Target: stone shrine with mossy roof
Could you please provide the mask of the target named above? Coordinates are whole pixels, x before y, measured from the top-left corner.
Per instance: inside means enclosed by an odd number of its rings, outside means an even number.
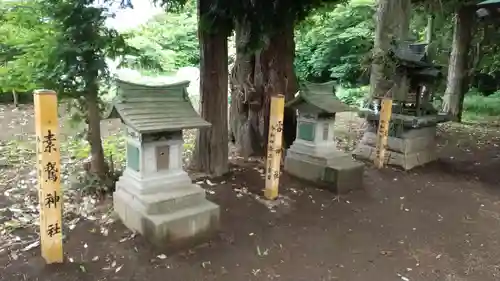
[[[218,229],[219,207],[205,198],[205,191],[199,186],[193,183],[183,168],[182,156],[183,152],[183,141],[182,130],[202,128],[212,126],[196,113],[187,94],[188,81],[183,81],[172,78],[167,81],[163,79],[135,79],[131,81],[124,79],[116,79],[117,94],[112,103],[112,108],[106,118],[120,118],[126,128],[127,139],[126,168],[116,185],[116,190],[113,197],[115,210],[124,224],[130,229],[140,233],[157,246],[170,248],[193,243],[214,233]]]
[[[334,82],[320,84],[306,83],[293,100],[289,101],[286,106],[298,110],[297,131],[296,139],[286,153],[284,170],[293,176],[316,183],[320,186],[338,193],[345,193],[353,189],[361,188],[364,168],[363,164],[354,160],[351,156],[337,149],[334,132],[336,112],[355,111],[337,98],[334,93]]]

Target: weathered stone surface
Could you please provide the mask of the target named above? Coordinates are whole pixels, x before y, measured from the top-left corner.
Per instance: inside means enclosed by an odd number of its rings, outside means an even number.
[[[184,245],[197,243],[201,239],[213,234],[218,229],[219,213],[219,206],[206,200],[204,190],[194,184],[191,188],[173,189],[167,189],[167,192],[149,195],[139,194],[132,192],[128,186],[124,186],[117,184],[117,190],[114,194],[113,198],[115,211],[123,222],[125,226],[140,233],[148,240],[159,247],[166,248],[176,248]]]
[[[388,137],[387,149],[385,155],[385,164],[390,165],[397,166],[407,170],[424,165],[437,159],[436,146],[437,148],[436,135],[436,126],[409,130],[402,133],[400,137]],[[376,155],[376,132],[366,131],[353,154],[354,158],[373,161]]]
[[[316,183],[321,183],[323,175],[325,166],[318,163],[314,163],[306,161],[293,157],[288,157],[288,155],[285,159],[284,170],[288,173],[298,178]]]
[[[436,141],[435,136],[422,136],[424,137],[406,138],[402,138],[388,137],[388,141],[387,148],[392,151],[399,152],[406,154],[421,151],[431,147],[435,147],[437,145]],[[376,145],[377,137],[376,133],[366,132],[361,139],[361,143],[366,145],[375,147]]]
[[[318,186],[331,191],[342,194],[354,189],[358,189],[362,187],[364,164],[353,160],[349,155],[341,154],[334,158],[329,158],[311,157],[310,155],[293,152],[290,155],[288,151],[285,161],[285,165],[284,170],[291,175],[303,180],[311,182]]]
[[[437,160],[437,155],[435,147],[430,147],[426,149],[416,152],[405,154],[399,152],[391,151],[386,151],[385,156],[385,160],[384,162],[388,165],[397,166],[402,168],[406,170],[410,170],[416,167],[421,166],[434,161]],[[355,158],[360,159],[374,161],[376,154],[376,147],[370,146],[363,144],[359,144],[353,154]]]
[[[327,187],[333,191],[339,194],[344,194],[352,190],[361,189],[363,185],[364,164],[353,160],[343,158],[345,159],[339,159],[339,161],[333,161],[330,165],[325,168],[324,174],[322,179],[326,184]]]
[[[148,215],[153,215],[170,213],[197,205],[205,201],[205,191],[197,185],[193,185],[180,188],[175,188],[168,191],[154,194],[142,194],[138,193],[133,189],[128,188],[124,186],[119,189],[122,197],[127,199],[130,202],[135,201],[142,212]]]
[[[428,126],[430,127],[414,128],[403,128],[403,130],[399,131],[399,129],[397,135],[394,135],[394,137],[406,139],[411,138],[415,138],[429,136],[427,137],[436,136],[436,130],[437,130],[435,126]],[[378,130],[378,126],[374,126],[372,123],[367,126],[366,132],[374,133],[376,134]]]

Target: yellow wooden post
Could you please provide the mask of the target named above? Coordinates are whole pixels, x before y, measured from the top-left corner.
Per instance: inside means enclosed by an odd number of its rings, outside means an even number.
[[[278,198],[278,191],[280,172],[282,141],[283,123],[284,105],[284,96],[281,95],[271,97],[270,117],[269,124],[269,130],[267,150],[266,173],[264,197],[271,200]]]
[[[36,90],[34,94],[35,122],[36,129],[37,147],[39,192],[40,212],[40,231],[42,256],[48,264],[63,262],[62,236],[62,195],[60,185],[60,153],[57,98],[56,92],[48,90]]]
[[[376,151],[376,155],[374,161],[375,166],[378,168],[383,168],[385,163],[387,143],[388,141],[389,123],[391,118],[392,110],[392,98],[383,98],[382,101],[380,114],[379,123],[377,134]]]

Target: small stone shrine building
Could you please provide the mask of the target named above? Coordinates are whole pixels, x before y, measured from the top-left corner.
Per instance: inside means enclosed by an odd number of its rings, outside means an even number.
[[[353,189],[362,188],[364,164],[356,161],[349,155],[337,149],[334,135],[335,115],[339,112],[354,111],[350,107],[338,100],[333,91],[333,84],[330,82],[322,84],[316,84],[308,83],[304,89],[292,100],[285,105],[297,110],[298,114],[296,139],[286,153],[284,170],[295,177],[315,183],[320,186],[338,193],[345,193]]]
[[[429,163],[437,159],[437,149],[436,134],[437,124],[448,121],[448,115],[438,112],[433,105],[433,91],[442,75],[440,68],[430,63],[426,55],[426,44],[406,42],[393,46],[391,54],[397,65],[393,80],[400,81],[397,89],[392,97],[393,103],[384,163],[390,165],[397,166],[407,170]],[[376,146],[381,106],[380,97],[376,97],[373,103],[360,111],[360,117],[366,118],[368,127],[356,149],[353,153],[357,159],[374,160],[376,156]]]
[[[174,81],[170,83],[146,81],[130,82],[117,79],[116,84],[118,93],[113,102],[113,108],[107,118],[120,118],[126,127],[127,139],[126,168],[116,185],[114,196],[114,209],[124,224],[130,229],[140,233],[156,245],[163,247],[171,247],[194,242],[211,234],[218,228],[219,207],[205,198],[205,192],[200,186],[193,184],[189,176],[183,169],[182,161],[183,143],[182,129],[188,129],[208,127],[212,124],[203,120],[193,109],[186,92],[189,81]]]

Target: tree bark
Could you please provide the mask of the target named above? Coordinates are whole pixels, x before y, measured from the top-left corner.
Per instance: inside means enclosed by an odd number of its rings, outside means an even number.
[[[370,78],[370,97],[381,97],[386,95],[388,91],[392,88],[394,83],[392,80],[395,70],[385,61],[390,50],[392,40],[403,41],[407,39],[409,32],[409,28],[411,16],[411,0],[379,0],[376,17],[376,24],[373,54],[373,59]]]
[[[221,176],[229,171],[228,164],[228,68],[228,42],[227,34],[219,30],[214,32],[200,25],[203,21],[199,20],[198,33],[199,31],[200,53],[200,110],[201,115],[204,119],[212,124],[211,128],[202,129],[198,132],[193,161],[193,167],[198,170],[213,176]],[[198,0],[198,7],[199,17],[202,17],[209,11],[212,0]]]
[[[19,96],[17,92],[15,91],[17,90],[12,90],[13,101],[14,105],[16,108],[19,107],[19,103],[18,98]]]
[[[472,31],[474,24],[475,9],[467,6],[462,6],[457,10],[454,21],[454,31],[452,47],[452,51],[450,56],[447,80],[447,84],[445,94],[443,100],[443,104],[442,111],[450,116],[452,121],[461,122],[464,97],[468,87],[469,81],[468,72],[467,70],[469,53],[472,40]]]
[[[240,154],[244,157],[264,155],[267,147],[270,97],[274,95],[283,94],[286,101],[293,98],[298,89],[297,78],[294,71],[293,63],[295,55],[294,28],[293,22],[283,26],[280,30],[268,36],[265,46],[259,50],[252,52],[247,52],[248,39],[250,25],[244,22],[237,22],[236,27],[236,60],[231,73],[231,108],[230,115],[231,131]],[[284,116],[284,128],[283,135],[285,148],[291,145],[295,139],[296,125],[295,111],[291,109],[285,109]]]
[[[431,14],[429,15],[428,16],[428,20],[426,29],[426,33],[425,40],[427,44],[426,49],[427,60],[432,61],[433,57],[433,48],[434,35],[435,23],[435,15]]]
[[[426,35],[425,39],[427,44],[431,44],[433,40],[434,34],[434,28],[435,16],[431,14],[431,15],[428,16],[428,20],[426,30]]]
[[[88,128],[87,141],[89,142],[91,153],[90,168],[90,172],[97,175],[102,179],[104,179],[108,173],[108,167],[105,160],[101,137],[100,124],[101,118],[99,105],[98,92],[98,86],[93,84],[89,89],[85,98],[86,104],[87,118]]]

